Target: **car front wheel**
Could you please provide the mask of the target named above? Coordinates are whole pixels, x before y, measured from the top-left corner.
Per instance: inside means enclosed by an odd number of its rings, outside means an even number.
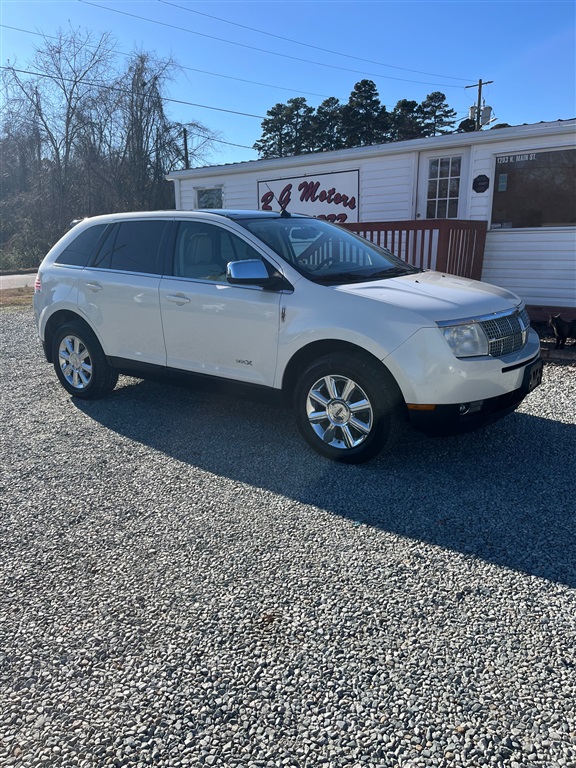
[[[308,367],[301,376],[296,388],[294,404],[297,424],[303,437],[317,452],[334,460],[347,463],[361,463],[367,461],[386,448],[390,448],[395,441],[403,420],[403,402],[400,391],[391,376],[381,364],[364,357],[333,354],[320,359]]]
[[[92,331],[80,323],[71,322],[63,326],[56,332],[53,342],[53,362],[56,373],[62,385],[71,395],[85,399],[94,399],[103,396],[114,389],[119,376],[109,364],[97,339]]]

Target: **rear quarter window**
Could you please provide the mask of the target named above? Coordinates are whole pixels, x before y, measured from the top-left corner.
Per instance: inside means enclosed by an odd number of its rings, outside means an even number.
[[[90,227],[81,232],[60,254],[55,260],[55,263],[64,265],[84,267],[88,264],[100,238],[108,225],[102,224]]]

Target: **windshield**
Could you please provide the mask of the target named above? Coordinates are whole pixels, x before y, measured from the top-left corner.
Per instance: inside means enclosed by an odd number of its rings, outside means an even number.
[[[322,220],[296,217],[284,218],[267,218],[241,219],[236,221],[257,237],[304,276],[316,283],[333,284],[381,279],[416,273],[420,270],[409,265],[389,252],[346,230]]]

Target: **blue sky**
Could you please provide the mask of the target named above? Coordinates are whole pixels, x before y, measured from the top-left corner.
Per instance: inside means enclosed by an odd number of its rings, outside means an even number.
[[[52,35],[71,26],[99,33],[112,32],[120,52],[143,50],[163,58],[172,56],[181,66],[166,95],[198,106],[167,104],[169,117],[181,121],[196,120],[217,133],[222,140],[245,147],[217,144],[207,161],[216,164],[256,159],[258,154],[249,148],[261,136],[261,119],[275,103],[303,95],[313,108],[330,95],[346,101],[356,82],[366,77],[376,83],[382,103],[391,110],[400,98],[422,101],[431,91],[442,91],[462,120],[477,97],[477,89],[464,87],[493,79],[482,91],[498,122],[518,124],[576,118],[576,5],[572,0],[466,1],[406,0],[402,1],[292,0],[190,2],[186,0],[72,0],[0,0],[0,55],[2,66],[9,61],[24,69],[41,41],[36,32]]]

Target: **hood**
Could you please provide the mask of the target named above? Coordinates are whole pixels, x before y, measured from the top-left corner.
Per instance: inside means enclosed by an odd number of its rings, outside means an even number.
[[[434,322],[456,320],[491,314],[513,309],[522,303],[520,298],[511,292],[493,285],[465,278],[443,274],[438,272],[425,272],[390,279],[338,286],[337,290],[416,312]]]

